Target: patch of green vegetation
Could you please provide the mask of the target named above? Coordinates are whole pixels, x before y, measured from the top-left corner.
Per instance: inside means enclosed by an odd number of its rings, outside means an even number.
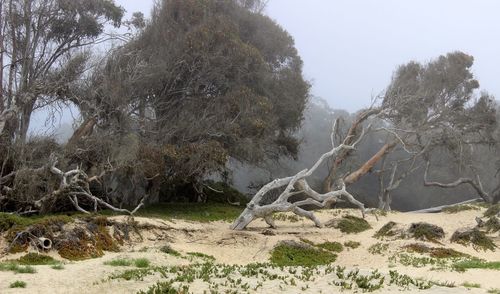
[[[475,283],[465,282],[460,285],[466,288],[481,288],[481,285],[479,283]]]
[[[320,243],[315,245],[316,247],[327,250],[333,252],[342,252],[343,250],[343,246],[341,243],[337,242],[323,242],[325,243]]]
[[[484,213],[485,218],[486,217],[490,217],[498,215],[500,212],[500,203],[493,205],[488,208]]]
[[[20,264],[25,265],[51,265],[60,263],[50,256],[45,255],[36,253],[29,253],[19,258],[17,262]]]
[[[55,264],[51,266],[52,269],[57,270],[62,270],[64,269],[64,265],[62,264]]]
[[[146,268],[150,266],[150,261],[148,259],[144,258],[139,258],[134,260],[134,265],[138,268]]]
[[[493,289],[489,289],[487,292],[487,293],[494,294],[500,294],[500,288],[491,288]]]
[[[242,206],[246,205],[249,201],[249,198],[234,188],[223,182],[219,182],[207,181],[203,184],[211,188],[204,189],[204,193],[207,198],[207,202],[212,203],[226,204],[229,202],[241,205]]]
[[[160,248],[161,253],[162,252],[176,257],[180,257],[181,255],[180,253],[172,248],[171,247],[170,245],[165,245]]]
[[[468,230],[462,231],[458,230],[453,234],[451,238],[451,242],[458,243],[467,246],[472,245],[474,249],[478,250],[481,249],[485,251],[488,250],[495,251],[496,246],[490,238],[486,236],[484,232],[480,231],[476,228]]]
[[[492,233],[500,231],[500,219],[495,216],[491,216],[484,224],[484,226],[487,232]]]
[[[464,253],[457,251],[453,249],[437,247],[429,247],[423,244],[415,243],[404,246],[403,248],[410,252],[413,252],[422,254],[426,253],[430,255],[431,257],[436,258],[451,258],[470,257],[470,256]]]
[[[19,280],[14,282],[9,285],[10,288],[26,288],[27,284],[27,283],[23,281],[19,281]]]
[[[442,259],[427,257],[421,257],[403,253],[399,253],[389,258],[389,261],[394,262],[398,262],[405,266],[410,266],[418,268],[429,266],[433,266],[436,269],[443,269],[447,267],[447,259]]]
[[[128,259],[121,258],[117,258],[110,261],[104,262],[104,265],[115,266],[115,267],[120,266],[131,266],[132,264],[132,260]]]
[[[151,269],[146,269],[142,268],[140,269],[133,269],[127,270],[123,272],[114,274],[109,277],[111,279],[123,279],[128,281],[131,280],[141,280],[146,276],[151,274]]]
[[[464,204],[460,205],[458,205],[446,207],[442,210],[443,212],[451,214],[456,213],[463,211],[474,210],[478,210],[480,209],[476,206],[475,206]]]
[[[165,203],[163,204],[156,204],[139,210],[136,215],[143,217],[151,217],[165,219],[181,219],[200,222],[225,221],[231,222],[239,216],[243,208],[226,204],[210,203]]]
[[[344,241],[344,246],[349,248],[354,249],[358,248],[361,244],[360,242],[354,241],[346,241],[345,243]]]
[[[384,255],[384,253],[388,250],[389,246],[389,244],[380,243],[376,243],[368,248],[368,252],[372,254]]]
[[[0,271],[11,271],[17,273],[29,273],[31,274],[36,273],[36,269],[29,265],[23,266],[21,266],[16,263],[0,263]]]
[[[72,222],[76,219],[70,216],[64,215],[55,215],[39,216],[25,217],[19,216],[14,214],[0,213],[0,233],[7,231],[12,228],[16,227],[21,229],[29,226],[37,224],[45,226],[54,225],[54,224],[58,225]]]
[[[340,230],[341,232],[350,234],[353,233],[358,233],[371,229],[371,227],[367,221],[365,219],[349,215],[345,215],[338,223],[337,226]]]
[[[331,263],[335,261],[338,256],[328,251],[319,249],[309,246],[302,246],[299,244],[295,244],[289,242],[285,243],[282,243],[278,245],[272,250],[270,260],[274,264],[280,266],[308,266],[323,265]]]
[[[187,255],[188,255],[200,258],[207,260],[213,261],[215,260],[215,256],[214,258],[213,256],[198,252],[188,252]]]
[[[134,265],[136,267],[141,268],[145,268],[149,267],[150,263],[149,259],[144,258],[132,259],[121,258],[117,258],[110,261],[104,262],[105,265],[113,266],[115,267],[130,266]]]
[[[189,293],[189,286],[183,285],[180,286],[176,288],[171,281],[168,281],[164,282],[159,282],[156,284],[150,287],[148,290],[144,291],[140,291],[136,294],[157,294],[161,293],[162,294],[185,294]]]
[[[389,271],[390,279],[389,285],[390,284],[394,284],[406,290],[409,290],[412,285],[416,287],[421,290],[423,290],[431,288],[434,284],[433,282],[421,280],[419,279],[414,279],[408,276],[403,274],[400,274],[396,271],[391,271],[393,270]]]
[[[472,260],[461,261],[453,264],[453,268],[457,270],[458,271],[464,271],[468,269],[483,269],[500,270],[500,262],[488,262],[483,260],[475,259],[470,259]]]
[[[414,238],[420,240],[433,242],[438,243],[440,242],[437,240],[444,238],[445,234],[443,229],[441,227],[431,224],[423,222],[417,223],[412,223],[408,231],[410,235]]]
[[[396,235],[396,233],[392,230],[396,225],[396,223],[392,221],[391,221],[387,223],[382,227],[382,228],[378,230],[374,236],[376,238],[391,237]]]

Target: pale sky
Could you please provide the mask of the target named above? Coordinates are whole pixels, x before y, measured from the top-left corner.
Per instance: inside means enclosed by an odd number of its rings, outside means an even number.
[[[424,62],[451,51],[460,50],[475,57],[474,71],[483,89],[500,98],[500,0],[270,0],[266,12],[294,37],[299,53],[304,61],[304,76],[313,83],[312,94],[325,98],[333,108],[339,108],[355,111],[370,104],[371,96],[381,93],[389,82],[393,71],[398,65],[414,60]],[[118,4],[124,7],[128,12],[141,11],[148,17],[154,0],[115,0]]]

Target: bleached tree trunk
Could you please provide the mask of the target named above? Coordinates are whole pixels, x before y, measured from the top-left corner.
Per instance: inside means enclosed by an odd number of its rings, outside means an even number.
[[[271,227],[275,227],[274,223],[272,219],[272,214],[276,212],[286,212],[290,211],[296,214],[307,218],[314,222],[316,226],[321,227],[321,223],[315,216],[313,212],[302,209],[301,206],[310,205],[314,205],[318,207],[325,207],[343,196],[350,202],[360,208],[364,218],[365,211],[364,204],[358,201],[347,191],[344,183],[342,181],[340,190],[330,192],[322,194],[317,192],[311,188],[307,182],[306,178],[312,175],[326,160],[339,154],[339,152],[346,150],[353,150],[364,134],[364,130],[357,140],[350,145],[346,144],[347,138],[342,144],[323,154],[311,168],[303,170],[293,176],[274,180],[261,188],[247,205],[246,208],[230,227],[234,230],[242,230],[246,228],[249,223],[258,218],[263,218]],[[261,205],[262,198],[270,191],[282,187],[287,187],[272,204]],[[307,196],[307,199],[299,201],[293,203],[289,201],[290,197],[298,194],[303,194]]]

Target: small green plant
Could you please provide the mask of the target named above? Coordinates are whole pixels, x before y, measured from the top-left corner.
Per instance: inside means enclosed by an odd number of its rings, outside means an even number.
[[[460,285],[467,288],[481,288],[481,285],[479,283],[475,283],[465,282]]]
[[[354,249],[358,248],[361,244],[360,242],[354,241],[346,241],[345,243],[344,241],[344,246],[350,248]]]
[[[484,226],[487,232],[490,233],[494,233],[500,231],[500,219],[495,216],[491,216],[484,224]]]
[[[165,245],[160,248],[160,250],[161,252],[174,256],[178,257],[182,255],[177,251],[173,249],[170,245]]]
[[[280,266],[305,266],[322,265],[331,263],[335,261],[337,256],[331,252],[315,248],[311,246],[302,246],[301,244],[297,244],[290,242],[282,243],[278,245],[272,250],[270,260],[274,264]]]
[[[62,270],[64,269],[64,265],[60,263],[59,264],[55,264],[51,266],[52,269],[57,270]]]
[[[500,288],[491,288],[493,289],[489,289],[487,292],[487,293],[494,294],[500,294]]]
[[[150,261],[148,259],[144,258],[134,259],[134,265],[138,268],[145,268],[149,267],[150,263]]]
[[[198,252],[188,252],[187,255],[188,255],[200,258],[207,260],[213,261],[215,260],[215,256],[214,258],[213,256]]]
[[[368,252],[372,254],[384,255],[384,253],[388,250],[389,244],[377,243],[368,248]]]
[[[343,246],[341,243],[337,242],[323,242],[325,243],[316,244],[315,246],[319,248],[334,252],[342,252],[343,250]]]
[[[338,223],[337,226],[340,230],[341,232],[350,234],[353,233],[358,233],[371,229],[371,227],[367,221],[365,219],[349,215],[345,215]]]
[[[22,281],[18,281],[20,280],[16,281],[12,283],[11,283],[9,287],[12,288],[26,288],[27,284],[26,282]]]
[[[118,258],[110,261],[104,262],[105,265],[114,266],[116,267],[121,266],[131,266],[132,264],[132,260],[122,258]]]

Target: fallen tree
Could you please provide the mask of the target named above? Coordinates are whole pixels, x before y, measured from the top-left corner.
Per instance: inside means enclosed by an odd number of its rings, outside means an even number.
[[[312,211],[307,211],[301,206],[312,205],[322,208],[327,206],[342,197],[359,208],[364,218],[365,210],[364,204],[356,200],[347,190],[343,180],[339,180],[339,189],[337,190],[322,194],[317,192],[309,186],[306,178],[310,176],[329,158],[334,158],[347,150],[354,150],[356,145],[360,142],[364,134],[364,129],[358,139],[352,143],[350,135],[339,146],[335,147],[332,139],[332,149],[328,152],[323,154],[313,166],[309,169],[305,169],[290,177],[276,179],[265,185],[259,190],[248,204],[246,208],[230,227],[234,230],[243,230],[255,219],[261,218],[265,220],[267,224],[274,228],[276,227],[272,218],[273,213],[278,212],[292,212],[296,214],[307,218],[314,222],[317,227],[322,227],[321,223],[316,217]],[[276,189],[286,187],[275,201],[269,204],[262,204],[261,202],[264,196],[272,190]],[[289,199],[293,196],[299,194],[305,195],[306,199],[293,202]],[[336,124],[334,124],[333,131],[336,129]]]

